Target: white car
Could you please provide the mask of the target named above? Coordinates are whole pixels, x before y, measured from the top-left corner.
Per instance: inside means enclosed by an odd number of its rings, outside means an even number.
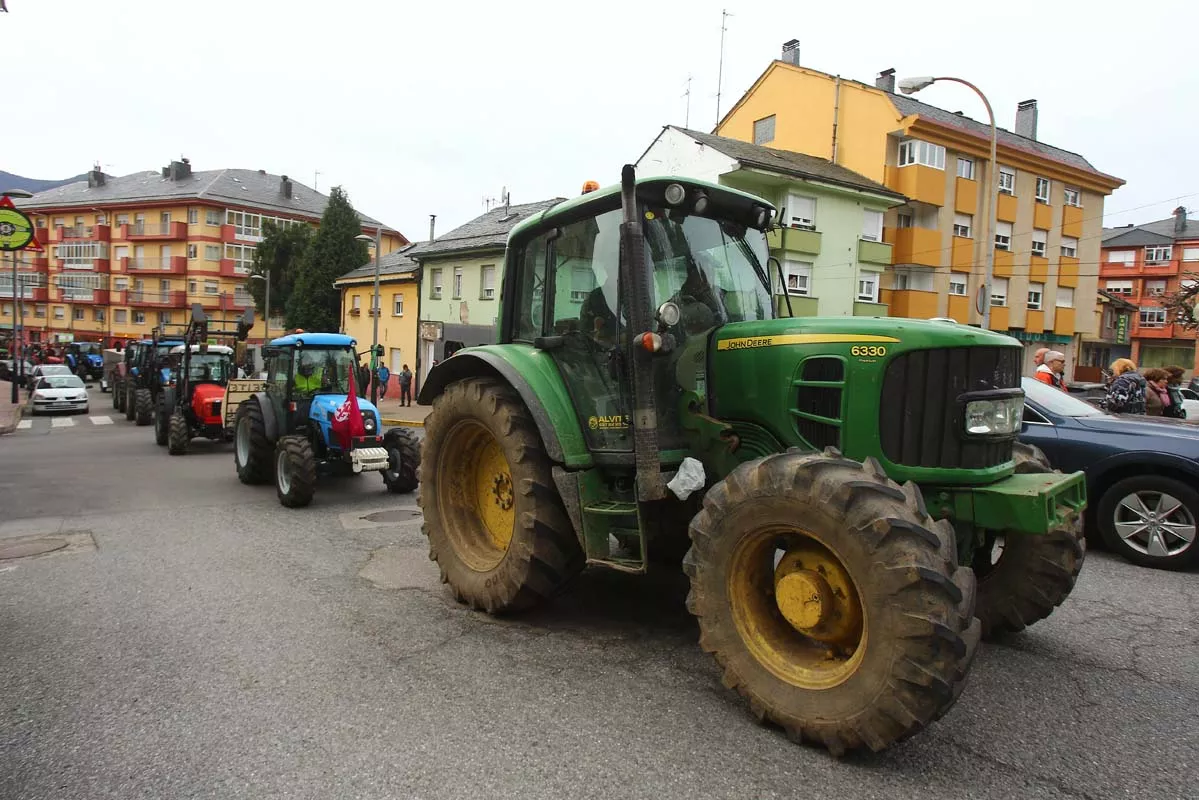
[[[1186,419],[1191,420],[1199,420],[1199,393],[1189,388],[1181,388],[1180,390],[1183,397],[1183,408],[1186,413]]]
[[[37,413],[63,411],[88,413],[89,404],[86,386],[81,378],[76,375],[66,375],[49,375],[41,377],[36,385],[32,394],[32,412],[35,416]]]

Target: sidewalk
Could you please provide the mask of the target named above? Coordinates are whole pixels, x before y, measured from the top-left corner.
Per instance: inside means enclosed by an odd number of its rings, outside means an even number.
[[[378,405],[383,425],[398,426],[423,427],[425,418],[431,411],[433,407],[419,405],[401,406],[398,400],[391,396],[389,390],[389,396],[379,400]]]
[[[14,405],[10,402],[11,387],[9,383],[0,381],[0,435],[10,433],[15,430],[17,425],[21,418],[22,410],[26,392],[22,391],[18,404]]]

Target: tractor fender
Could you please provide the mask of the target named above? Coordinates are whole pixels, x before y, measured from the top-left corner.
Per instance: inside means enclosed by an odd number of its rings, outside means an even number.
[[[460,351],[430,371],[418,395],[418,404],[429,405],[452,383],[470,377],[497,377],[509,384],[519,395],[529,410],[551,460],[569,467],[590,468],[592,460],[575,410],[557,367],[548,355],[528,345],[509,344],[474,347]]]
[[[278,422],[274,407],[270,402],[267,396],[266,392],[257,392],[244,402],[248,402],[252,401],[257,402],[261,410],[263,416],[265,433],[268,440],[272,442],[277,441],[279,433]]]

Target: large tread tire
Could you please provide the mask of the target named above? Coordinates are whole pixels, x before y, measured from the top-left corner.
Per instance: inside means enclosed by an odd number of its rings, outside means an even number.
[[[279,502],[284,506],[290,508],[301,508],[309,505],[315,492],[317,476],[316,471],[316,460],[311,444],[305,435],[288,435],[279,438],[276,447],[276,489]]]
[[[918,488],[909,483],[901,487],[888,479],[874,458],[858,464],[829,447],[823,454],[788,452],[745,463],[709,491],[689,530],[693,545],[683,563],[692,584],[686,607],[699,620],[701,648],[714,655],[723,672],[723,683],[744,697],[757,720],[780,725],[793,741],[822,745],[835,755],[862,748],[879,751],[918,732],[947,712],[961,693],[979,641],[980,625],[974,618],[975,582],[971,569],[958,566],[953,526],[929,517]],[[865,632],[858,646],[862,659],[834,685],[808,686],[783,678],[759,659],[741,632],[749,600],[735,608],[732,569],[743,547],[770,540],[781,530],[796,530],[800,520],[804,535],[816,539],[836,555],[855,582],[864,612]],[[775,609],[758,620],[773,631],[802,640],[769,599],[759,607]]]
[[[429,541],[430,559],[438,564],[442,581],[449,585],[457,601],[495,615],[527,609],[558,594],[584,567],[585,557],[552,478],[551,463],[532,417],[517,393],[501,380],[477,377],[454,382],[435,401],[426,422],[421,465],[419,503],[424,515],[423,531]],[[472,467],[454,446],[463,427],[472,427],[495,440],[506,464],[512,499],[513,521],[507,546],[501,550],[481,541],[487,534],[478,509],[462,501],[463,473]]]
[[[162,446],[168,446],[170,413],[164,404],[160,404],[156,410],[154,417],[155,439],[157,445]]]
[[[388,491],[395,494],[405,494],[413,492],[418,486],[421,455],[421,444],[411,431],[401,428],[391,428],[384,436],[384,446],[389,452],[389,468],[382,471],[383,480]]]
[[[234,428],[234,459],[238,478],[245,485],[259,485],[272,482],[274,475],[274,451],[271,443],[267,436],[263,413],[256,399],[248,399],[240,405],[236,412]],[[243,463],[241,444],[238,440],[243,424],[246,426],[247,445],[245,458]]]
[[[136,416],[136,387],[132,384],[127,384],[124,395],[123,404],[126,421],[133,421]]]
[[[121,400],[123,396],[123,385],[115,382],[110,385],[111,402],[114,410],[123,411]]]
[[[1071,593],[1085,560],[1086,545],[1081,516],[1066,526],[1054,529],[1043,535],[1019,534],[1005,535],[1003,548],[997,561],[993,559],[995,537],[989,535],[980,550],[975,554],[974,567],[978,584],[978,600],[976,614],[981,621],[983,640],[989,640],[1020,631],[1049,616]],[[1016,441],[1013,451],[1017,474],[1055,473],[1044,453],[1032,445]]]
[[[1193,540],[1189,546],[1173,555],[1159,556],[1138,551],[1122,539],[1115,527],[1117,509],[1122,500],[1131,494],[1143,492],[1168,494],[1181,502],[1183,507],[1169,516],[1169,521],[1186,523],[1188,516],[1191,524],[1199,523],[1199,494],[1190,484],[1160,475],[1139,475],[1118,481],[1108,488],[1099,500],[1096,514],[1100,534],[1109,550],[1137,565],[1156,569],[1173,570],[1185,569],[1199,563],[1199,544]]]
[[[191,437],[191,431],[187,419],[179,409],[175,409],[169,419],[168,442],[168,452],[172,455],[181,455],[186,454],[189,448]]]
[[[154,408],[152,395],[149,389],[143,388],[138,388],[135,395],[136,415],[136,424],[139,426],[145,426],[151,424],[153,417]]]

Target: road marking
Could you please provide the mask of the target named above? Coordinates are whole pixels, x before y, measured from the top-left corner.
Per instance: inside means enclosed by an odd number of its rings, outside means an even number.
[[[75,421],[73,419],[66,417],[56,417],[51,419],[51,427],[70,427],[75,425]]]
[[[18,422],[17,428],[21,430],[25,430],[30,429],[33,425],[33,420],[29,419],[25,419]]]
[[[90,416],[89,418],[94,425],[104,425],[113,424],[112,418],[108,416]]]

